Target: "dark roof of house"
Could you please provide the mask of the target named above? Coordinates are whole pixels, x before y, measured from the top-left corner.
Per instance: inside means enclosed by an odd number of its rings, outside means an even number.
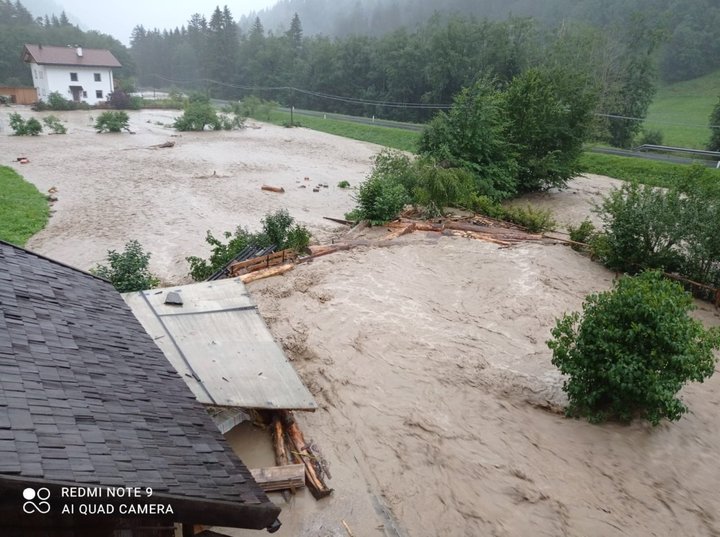
[[[110,51],[105,49],[96,49],[82,48],[82,56],[78,56],[76,47],[47,46],[32,44],[25,44],[23,51],[23,62],[32,62],[43,65],[54,65],[99,67],[118,68],[123,66],[120,63]]]
[[[182,521],[221,526],[262,528],[274,523],[280,511],[257,486],[248,470],[235,455],[206,412],[109,282],[0,241],[0,489],[13,482],[91,486],[151,486],[156,496],[176,499],[186,515]]]

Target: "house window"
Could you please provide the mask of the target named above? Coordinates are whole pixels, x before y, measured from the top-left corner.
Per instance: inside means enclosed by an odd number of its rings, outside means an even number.
[[[103,91],[101,90],[96,90],[96,98],[103,98]]]
[[[87,91],[83,91],[83,97],[86,98],[87,98]]]
[[[39,74],[39,79],[43,79],[43,72],[41,71],[39,71],[38,76]]]
[[[75,72],[71,72],[70,75],[70,80],[73,81],[78,81],[78,74]]]
[[[101,82],[101,73],[94,73],[94,81],[97,82]]]

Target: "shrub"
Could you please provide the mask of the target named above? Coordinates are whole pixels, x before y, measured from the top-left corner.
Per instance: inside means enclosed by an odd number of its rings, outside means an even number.
[[[648,129],[643,129],[642,133],[638,139],[638,145],[663,145],[663,135],[662,131],[658,130]]]
[[[346,189],[350,187],[351,186],[349,182],[347,180],[343,180],[338,183],[338,187],[342,189]]]
[[[626,184],[610,193],[603,201],[602,205],[596,210],[604,223],[604,234],[602,240],[597,243],[597,254],[603,263],[613,270],[634,273],[646,268],[673,271],[679,269],[681,257],[678,248],[683,236],[683,203],[677,191],[672,189],[666,191],[648,186],[632,183]]]
[[[20,136],[27,136],[25,135],[36,136],[42,131],[42,126],[38,120],[34,118],[31,118],[26,121],[17,113],[12,113],[9,117],[9,125],[13,130],[15,135]]]
[[[108,250],[107,259],[109,266],[99,265],[91,269],[92,273],[110,281],[118,292],[128,292],[139,291],[156,287],[159,283],[159,279],[150,272],[148,267],[150,254],[144,252],[139,242],[133,239],[126,244],[123,252],[119,253],[114,250]]]
[[[53,115],[43,118],[43,123],[51,130],[53,134],[66,134],[67,130],[65,126],[61,123],[60,119]]]
[[[206,279],[225,265],[250,244],[252,236],[245,228],[238,227],[234,234],[226,231],[223,235],[227,242],[226,244],[215,237],[209,230],[206,235],[206,242],[212,247],[210,257],[208,260],[195,256],[191,256],[186,258],[190,265],[190,274],[194,281],[201,281]]]
[[[76,108],[75,102],[64,98],[59,92],[53,92],[48,95],[47,105],[47,109],[57,111],[72,110]]]
[[[525,228],[532,233],[540,233],[553,230],[557,225],[550,210],[536,209],[529,205],[525,207],[517,206],[510,206],[506,207],[486,196],[479,196],[475,195],[470,197],[467,208],[488,217],[513,223]]]
[[[221,130],[222,124],[214,107],[207,102],[191,101],[186,107],[182,116],[176,118],[173,124],[174,128],[180,131],[203,131],[208,126],[215,130]]]
[[[411,197],[414,204],[423,207],[424,214],[429,217],[443,216],[446,207],[464,204],[470,197],[474,190],[475,182],[473,174],[467,170],[459,168],[452,168],[448,169],[439,167],[433,163],[425,160],[418,160],[413,163],[412,171],[416,174],[416,184],[411,193]]]
[[[262,225],[262,232],[256,239],[259,243],[266,242],[260,245],[274,245],[279,249],[293,248],[300,253],[305,252],[308,248],[310,237],[310,233],[305,227],[295,224],[294,219],[286,209],[281,209],[273,213],[266,214],[261,221]]]
[[[108,102],[110,107],[119,110],[126,110],[130,108],[130,97],[127,93],[119,89],[114,91],[108,95]]]
[[[501,204],[491,199],[490,197],[482,195],[473,195],[469,202],[468,208],[480,214],[485,215],[491,218],[499,219],[503,219],[506,214],[505,210]]]
[[[720,186],[716,179],[708,177],[700,165],[690,171],[683,179],[678,187],[682,197],[683,207],[681,227],[683,236],[681,252],[682,258],[682,274],[693,280],[716,287],[720,286],[720,233],[717,226],[720,221]]]
[[[220,127],[224,130],[242,129],[245,125],[245,118],[240,115],[234,114],[218,114],[219,124],[220,122]]]
[[[94,127],[98,133],[109,132],[120,132],[123,130],[129,130],[129,115],[124,111],[104,111],[96,120]]]
[[[371,175],[368,179],[359,185],[356,197],[357,205],[357,212],[353,215],[360,219],[368,220],[374,225],[378,225],[396,218],[409,200],[405,188],[400,184],[390,179],[375,175]]]
[[[371,177],[389,185],[400,185],[404,189],[406,196],[405,202],[410,203],[422,208],[425,214],[432,217],[443,215],[445,207],[451,206],[466,205],[475,190],[476,184],[474,175],[467,170],[459,168],[445,168],[437,165],[432,157],[424,157],[413,159],[402,153],[390,150],[384,150],[375,157]]]
[[[692,319],[687,313],[693,309],[692,297],[681,286],[664,278],[658,272],[646,272],[636,277],[626,276],[617,281],[613,290],[588,296],[581,315],[576,312],[559,319],[547,344],[553,351],[552,363],[568,376],[563,386],[569,401],[567,413],[573,416],[583,416],[594,422],[615,418],[626,422],[636,417],[646,419],[656,426],[662,419],[677,420],[688,409],[676,396],[687,381],[701,382],[713,374],[715,366],[713,350],[720,348],[720,331],[716,328],[706,331],[699,321]]]
[[[119,110],[128,110],[126,109],[138,110],[142,108],[143,100],[141,96],[132,96],[120,89],[109,94],[108,102],[110,107]]]
[[[273,245],[279,250],[291,248],[300,253],[307,251],[311,236],[310,232],[304,226],[298,225],[284,208],[273,213],[266,214],[262,221],[262,231],[258,233],[250,233],[246,228],[238,227],[234,233],[228,232],[223,233],[226,243],[214,237],[210,231],[207,232],[206,241],[212,248],[210,258],[206,260],[195,256],[186,258],[190,265],[190,275],[196,281],[204,280],[231,261],[235,256],[248,246],[265,247]]]
[[[269,122],[272,110],[278,107],[278,103],[274,101],[267,101],[259,98],[253,95],[251,95],[242,100],[241,105],[241,115],[248,117],[252,117],[264,119]]]
[[[532,233],[541,233],[545,231],[553,230],[558,225],[554,219],[551,211],[542,209],[536,209],[529,205],[525,207],[513,206],[504,208],[504,214],[502,219],[509,221],[525,228]]]
[[[571,241],[590,245],[593,238],[596,234],[596,230],[594,224],[589,219],[585,218],[577,227],[570,225],[567,228],[569,235]],[[582,250],[581,246],[572,244],[572,248],[577,251]]]

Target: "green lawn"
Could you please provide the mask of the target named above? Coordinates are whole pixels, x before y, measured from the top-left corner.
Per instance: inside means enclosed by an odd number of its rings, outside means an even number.
[[[710,114],[720,95],[720,71],[699,78],[660,87],[655,99],[649,109],[645,125],[647,129],[659,130],[664,134],[663,145],[704,149],[709,139],[710,131],[708,127]]]
[[[324,119],[320,117],[306,115],[294,112],[294,121],[303,127],[344,137],[373,143],[392,148],[412,152],[416,151],[416,146],[421,133],[407,130],[352,122],[335,119]],[[271,112],[269,122],[279,126],[290,122],[290,113],[276,110]],[[262,121],[268,121],[268,117],[256,117],[255,119]]]
[[[633,181],[654,186],[669,187],[675,184],[679,178],[691,171],[690,166],[638,158],[592,153],[584,153],[579,162],[583,171],[629,181]],[[701,167],[704,173],[720,181],[720,170],[705,167]]]
[[[49,208],[47,198],[38,191],[36,187],[26,181],[12,169],[4,166],[0,166],[0,240],[23,246],[30,237],[42,229],[47,223],[49,216]]]

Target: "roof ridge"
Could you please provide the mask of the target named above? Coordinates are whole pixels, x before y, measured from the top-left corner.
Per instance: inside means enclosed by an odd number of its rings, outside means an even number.
[[[3,244],[37,257],[43,259],[52,263],[92,277],[101,281],[112,285],[112,282],[104,278],[79,268],[57,260],[15,244],[0,239],[0,244]]]

